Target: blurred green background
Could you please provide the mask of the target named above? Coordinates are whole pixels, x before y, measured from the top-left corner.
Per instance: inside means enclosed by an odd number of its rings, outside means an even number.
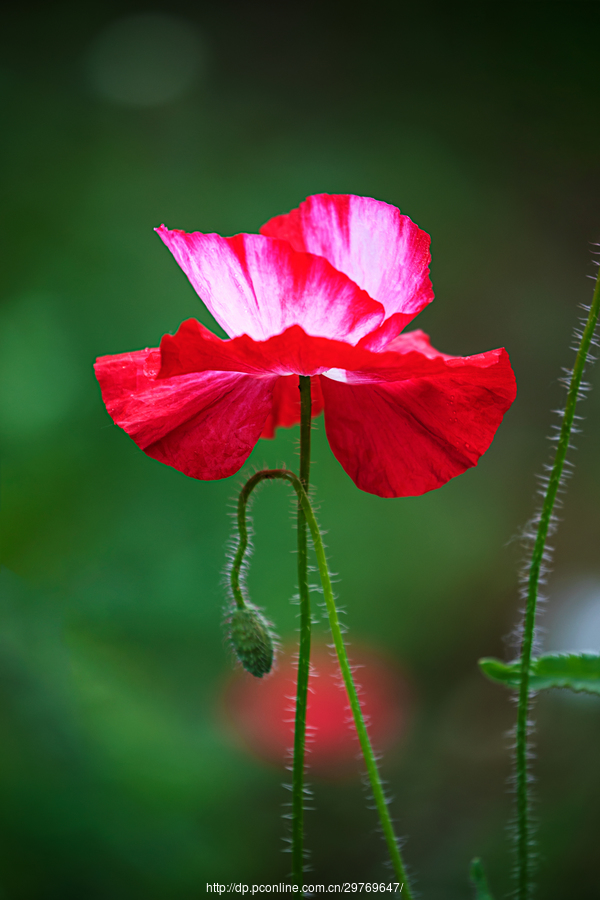
[[[406,739],[382,763],[409,863],[427,900],[470,897],[466,868],[473,854],[483,855],[498,898],[509,889],[511,860],[504,826],[511,812],[507,731],[515,714],[505,693],[477,675],[477,657],[510,653],[503,640],[516,622],[521,547],[514,538],[535,508],[535,476],[548,460],[552,410],[561,404],[560,368],[572,364],[571,331],[592,291],[590,242],[600,240],[599,4],[595,2],[474,4],[209,2],[22,3],[5,12],[1,54],[3,259],[0,317],[0,430],[2,470],[0,621],[0,897],[48,900],[190,899],[204,894],[206,881],[276,882],[285,878],[282,771],[253,758],[230,736],[220,699],[232,665],[222,639],[222,568],[238,476],[221,482],[196,482],[148,458],[107,418],[91,368],[95,356],[151,346],[188,316],[211,320],[152,228],[156,225],[224,233],[251,231],[316,192],[360,193],[394,203],[432,235],[434,303],[415,321],[442,351],[464,355],[506,345],[517,375],[520,394],[481,465],[425,497],[386,501],[359,492],[334,460],[318,420],[314,452],[316,496],[352,639],[382,651],[406,671],[414,699]],[[600,707],[556,692],[538,701],[539,896],[598,897],[597,848],[600,835]],[[586,418],[558,537],[544,641],[561,649],[600,648],[599,496],[600,391],[580,409]],[[313,881],[389,880],[384,849],[358,777],[337,781],[313,780],[316,811],[306,814]],[[287,641],[295,636],[293,539],[286,490],[266,487],[255,507],[256,549],[249,587]],[[296,429],[259,444],[240,476],[263,464],[296,463]]]

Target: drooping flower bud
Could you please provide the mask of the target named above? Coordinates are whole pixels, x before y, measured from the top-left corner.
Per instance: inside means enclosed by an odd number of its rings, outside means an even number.
[[[248,606],[243,608],[236,608],[228,622],[230,640],[236,656],[246,670],[256,677],[260,678],[269,672],[272,666],[274,653],[273,637],[268,622],[257,609]]]

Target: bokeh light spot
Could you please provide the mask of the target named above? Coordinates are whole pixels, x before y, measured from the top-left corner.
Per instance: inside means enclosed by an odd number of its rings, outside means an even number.
[[[295,648],[288,648],[279,656],[276,670],[269,677],[258,680],[240,669],[226,686],[224,697],[225,712],[237,735],[248,749],[261,759],[280,765],[289,763],[293,737],[296,671]],[[357,761],[360,751],[337,662],[328,647],[316,645],[313,649],[307,718],[308,758],[311,773],[324,777],[343,776],[361,771]],[[410,693],[406,678],[396,666],[371,650],[362,649],[352,645],[351,660],[356,668],[355,679],[360,688],[361,703],[369,724],[369,732],[376,752],[390,749],[405,735],[409,717]]]
[[[88,53],[87,63],[92,87],[98,95],[115,103],[128,106],[150,107],[167,103],[179,97],[191,86],[198,74],[204,54],[200,38],[192,24],[171,15],[154,13],[146,13],[129,16],[116,20],[97,36]]]
[[[564,652],[583,652],[598,653],[600,649],[600,581],[596,578],[580,578],[573,581],[561,590],[559,589],[555,609],[551,615],[547,642],[549,650]]]

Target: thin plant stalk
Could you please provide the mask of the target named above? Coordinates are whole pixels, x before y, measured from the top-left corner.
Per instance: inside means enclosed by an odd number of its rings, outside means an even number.
[[[304,855],[304,813],[306,724],[311,642],[311,617],[308,569],[307,527],[304,509],[299,499],[297,509],[297,554],[300,615],[300,629],[294,735],[292,770],[291,851],[292,863],[292,882],[300,887],[303,883]],[[308,491],[310,472],[311,434],[311,380],[309,376],[299,376],[299,386],[301,405],[300,440],[300,481],[305,492]]]
[[[576,406],[586,362],[597,324],[600,307],[600,273],[599,269],[588,317],[581,338],[570,380],[566,402],[555,456],[544,497],[532,553],[527,582],[527,595],[521,647],[521,680],[519,689],[516,736],[517,852],[517,900],[528,900],[531,894],[532,858],[528,760],[528,722],[530,702],[530,669],[534,639],[537,600],[547,538],[571,436]]]
[[[413,900],[397,838],[395,833],[377,764],[366,726],[348,658],[341,628],[321,534],[307,494],[300,480],[293,472],[283,469],[261,471],[252,476],[242,490],[238,504],[238,518],[239,542],[231,573],[233,594],[239,591],[239,574],[248,542],[246,519],[246,506],[252,490],[263,480],[276,479],[286,479],[295,490],[311,535],[316,557],[335,648],[346,690],[382,829],[397,880],[403,887],[402,895],[409,900]]]

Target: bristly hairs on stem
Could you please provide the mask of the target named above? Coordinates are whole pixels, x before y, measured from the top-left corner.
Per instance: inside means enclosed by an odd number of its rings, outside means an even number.
[[[571,473],[571,465],[566,459],[572,434],[578,430],[574,425],[576,404],[582,393],[590,389],[582,380],[586,363],[593,360],[589,352],[591,346],[598,346],[595,335],[600,306],[600,268],[596,278],[591,305],[585,308],[589,314],[575,331],[576,357],[573,369],[565,371],[565,377],[560,381],[568,387],[565,408],[559,412],[562,423],[555,427],[551,440],[557,443],[552,465],[545,466],[545,474],[539,478],[542,506],[525,529],[523,537],[527,546],[529,558],[521,577],[521,596],[525,603],[522,622],[519,630],[521,683],[518,691],[514,762],[515,766],[514,781],[516,796],[516,815],[514,830],[516,844],[515,893],[517,900],[529,900],[533,890],[532,880],[534,849],[533,831],[531,817],[531,788],[532,777],[529,764],[532,753],[529,739],[533,728],[531,713],[532,693],[529,686],[531,660],[536,647],[536,619],[539,603],[539,587],[546,583],[552,555],[547,539],[555,532],[558,522],[554,510],[560,505],[566,479]]]
[[[397,881],[403,884],[403,894],[409,900],[413,900],[414,895],[408,879],[401,853],[401,845],[395,833],[388,806],[389,799],[386,795],[370,740],[348,657],[335,601],[332,583],[328,567],[322,536],[307,494],[301,481],[293,472],[283,469],[259,472],[250,478],[240,494],[238,524],[241,525],[248,497],[260,481],[277,478],[288,481],[295,491],[311,536],[318,566],[334,644],[344,684],[347,694],[381,826],[390,855]],[[238,550],[231,570],[232,582],[239,574],[243,561],[243,556]],[[242,526],[239,534],[245,534]]]

